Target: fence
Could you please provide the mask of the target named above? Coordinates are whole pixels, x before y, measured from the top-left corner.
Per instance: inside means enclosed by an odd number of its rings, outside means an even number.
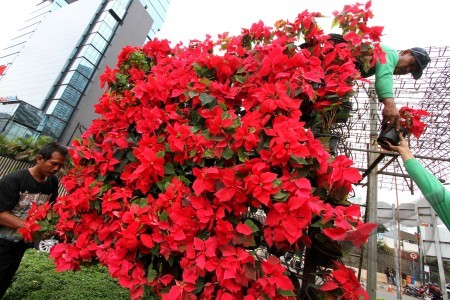
[[[2,156],[0,154],[0,178],[12,172],[23,169],[32,167],[34,165],[27,162],[21,161],[16,160],[8,157]],[[60,196],[66,194],[64,187],[60,184],[59,186],[58,193]],[[64,176],[61,172],[57,174],[58,179],[60,179]]]

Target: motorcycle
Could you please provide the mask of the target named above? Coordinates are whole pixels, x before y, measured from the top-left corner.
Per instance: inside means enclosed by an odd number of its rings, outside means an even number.
[[[406,295],[417,297],[419,297],[419,299],[424,292],[425,290],[425,288],[421,286],[422,287],[417,287],[412,284],[407,284],[404,288],[403,293]]]

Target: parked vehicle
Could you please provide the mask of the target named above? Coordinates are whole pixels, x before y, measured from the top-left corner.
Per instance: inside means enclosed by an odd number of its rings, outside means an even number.
[[[425,289],[423,286],[417,287],[415,285],[411,284],[407,284],[404,288],[403,294],[408,295],[420,298],[421,297],[425,290]]]
[[[49,253],[51,248],[58,243],[58,240],[53,237],[52,237],[49,239],[36,241],[34,244],[34,248],[40,251],[46,252]]]

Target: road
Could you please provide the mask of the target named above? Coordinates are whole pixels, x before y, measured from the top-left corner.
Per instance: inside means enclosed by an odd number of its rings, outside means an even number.
[[[378,285],[376,297],[380,300],[382,299],[387,300],[396,300],[397,298],[397,292],[395,288],[395,286],[392,292],[388,292],[387,290],[387,286],[383,285]],[[417,298],[405,295],[401,295],[401,299],[406,300],[416,300],[420,298]]]

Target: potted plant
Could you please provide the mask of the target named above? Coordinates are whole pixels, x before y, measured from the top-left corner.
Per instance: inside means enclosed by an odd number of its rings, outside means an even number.
[[[343,255],[342,248],[338,242],[333,240],[326,236],[323,232],[314,230],[310,234],[312,244],[311,249],[311,256],[313,260],[314,265],[326,268],[330,266],[334,261],[341,259]]]
[[[349,118],[351,117],[351,113],[353,109],[353,104],[351,101],[347,100],[348,101],[344,101],[340,107],[340,109],[337,114],[336,119],[336,123],[346,123]]]
[[[334,125],[337,123],[340,111],[342,110],[341,101],[336,102],[329,100],[324,100],[322,101],[317,101],[313,104],[313,108],[310,114],[310,119],[308,124],[313,132],[315,137],[319,139],[322,143],[322,144],[328,152],[333,155],[336,154],[336,150],[340,139],[340,135],[332,131]]]
[[[377,139],[378,144],[384,149],[389,150],[389,146],[386,142],[396,146],[400,141],[399,135],[401,131],[404,137],[408,136],[412,134],[414,137],[419,138],[424,131],[426,127],[425,123],[421,121],[421,117],[426,117],[430,115],[427,111],[419,109],[415,109],[405,106],[399,110],[400,120],[400,124],[401,128],[398,132],[394,126],[389,130],[383,129],[380,133]]]

